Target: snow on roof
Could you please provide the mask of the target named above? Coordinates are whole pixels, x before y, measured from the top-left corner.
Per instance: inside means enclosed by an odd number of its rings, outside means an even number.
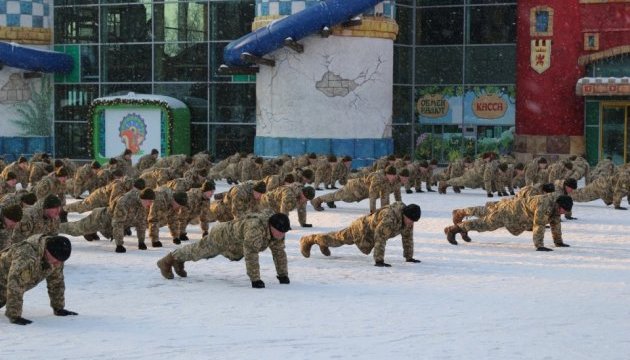
[[[595,84],[599,83],[606,84],[620,84],[624,83],[625,84],[630,83],[630,77],[586,77],[578,79],[578,84]]]
[[[125,95],[119,95],[103,97],[98,98],[93,101],[98,101],[105,102],[117,100],[132,100],[141,101],[145,100],[152,101],[157,101],[166,102],[170,108],[187,108],[186,104],[179,100],[175,98],[167,96],[162,95],[148,94],[141,94],[130,92]]]

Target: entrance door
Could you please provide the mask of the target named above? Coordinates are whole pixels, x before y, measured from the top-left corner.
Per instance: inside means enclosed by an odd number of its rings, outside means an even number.
[[[626,104],[604,104],[602,114],[600,152],[602,158],[611,157],[615,164],[622,164],[627,161],[630,150],[628,142],[628,136],[630,131],[628,117],[630,106]]]

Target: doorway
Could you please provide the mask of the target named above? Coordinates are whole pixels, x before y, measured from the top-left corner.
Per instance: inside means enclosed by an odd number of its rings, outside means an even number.
[[[630,147],[628,136],[630,135],[630,122],[627,120],[630,113],[630,103],[626,102],[622,103],[602,103],[602,109],[600,140],[600,159],[608,157],[612,158],[613,162],[618,165],[626,163],[629,159]]]

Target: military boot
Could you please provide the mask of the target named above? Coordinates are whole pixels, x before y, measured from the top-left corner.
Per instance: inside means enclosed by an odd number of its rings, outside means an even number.
[[[461,194],[461,188],[457,186],[454,186],[453,188],[454,192],[459,194],[460,192]]]
[[[446,234],[448,242],[453,245],[457,245],[458,244],[455,238],[456,234],[462,232],[458,225],[452,225],[445,228],[444,229],[444,233]]]
[[[322,211],[325,209],[320,205],[322,204],[322,200],[318,197],[311,199],[311,204],[316,211]]]
[[[327,206],[330,208],[336,208],[336,206],[334,202],[332,201],[328,202],[326,202]]]
[[[468,234],[468,232],[464,231],[463,230],[460,234],[462,238],[465,242],[471,242],[471,240],[472,240]]]
[[[176,274],[181,277],[187,277],[187,273],[184,268],[184,262],[178,261],[173,258],[173,268]]]
[[[174,275],[172,269],[175,261],[171,253],[169,253],[169,254],[157,261],[157,265],[163,277],[167,279],[173,279]],[[183,267],[182,265],[182,269],[183,271]]]
[[[438,193],[441,194],[446,194],[446,191],[448,186],[446,182],[441,180],[438,186]]]
[[[300,251],[302,255],[306,258],[310,258],[310,254],[311,248],[315,243],[314,235],[309,235],[302,237],[299,242],[300,246]]]
[[[457,225],[457,224],[461,223],[466,216],[467,216],[465,210],[463,209],[456,209],[452,211],[452,218],[453,224]]]

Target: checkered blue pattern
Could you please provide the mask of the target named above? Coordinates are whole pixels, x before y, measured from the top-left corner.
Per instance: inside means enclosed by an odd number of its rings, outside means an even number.
[[[0,26],[32,28],[49,28],[50,24],[49,19],[49,6],[52,0],[0,0]]]
[[[256,0],[256,16],[283,15],[289,15],[294,14],[310,6],[317,4],[321,0],[297,0],[293,1],[289,0]],[[376,14],[391,18],[394,18],[394,0],[387,0],[378,4],[372,9],[371,9],[363,14],[371,16]]]

